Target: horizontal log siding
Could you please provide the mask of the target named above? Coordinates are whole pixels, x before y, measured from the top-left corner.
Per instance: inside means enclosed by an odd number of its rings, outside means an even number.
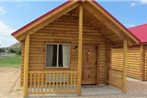
[[[145,51],[144,49],[145,53],[145,60],[144,73],[144,80],[147,80],[147,46],[145,44],[144,47]]]
[[[127,59],[127,76],[130,77],[141,80],[142,79],[141,76],[142,72],[141,74],[141,56],[140,47],[138,46],[132,46],[134,47],[130,47],[128,48]],[[115,57],[112,61],[116,63],[112,65],[112,68],[117,70],[121,70],[122,72],[123,58],[123,52],[122,48],[113,48],[113,54],[115,54]]]
[[[40,71],[47,70],[45,71],[54,70],[61,70],[59,69],[49,69],[45,68],[45,44],[48,43],[70,43],[71,45],[71,56],[70,61],[71,59],[70,65],[70,69],[61,69],[64,70],[71,70],[76,71],[77,69],[78,51],[76,48],[78,45],[78,17],[74,16],[69,16],[65,15],[50,24],[49,24],[31,35],[30,50],[30,61],[29,70],[32,71]],[[99,71],[98,74],[98,79],[99,83],[105,83],[107,79],[107,74],[106,69],[107,71],[106,56],[107,58],[106,51],[106,42],[104,38],[100,32],[99,32],[94,28],[86,23],[84,23],[84,28],[83,42],[84,46],[86,44],[95,44],[99,46],[99,53],[98,62],[99,66],[97,67]],[[22,78],[21,80],[23,80]]]

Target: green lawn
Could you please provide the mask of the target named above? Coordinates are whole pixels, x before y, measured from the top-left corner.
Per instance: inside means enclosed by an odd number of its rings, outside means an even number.
[[[21,61],[21,56],[17,55],[15,56],[0,56],[0,67],[13,67],[17,68],[20,67]]]

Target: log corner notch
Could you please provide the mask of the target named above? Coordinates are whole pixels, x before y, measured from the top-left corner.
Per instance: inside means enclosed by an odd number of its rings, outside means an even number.
[[[81,95],[81,84],[82,70],[82,53],[83,39],[83,6],[81,1],[81,5],[79,7],[79,32],[78,45],[78,87],[77,94],[80,95]]]
[[[28,96],[28,74],[29,70],[28,72],[29,66],[29,55],[30,41],[30,35],[27,35],[25,39],[25,49],[24,53],[25,51],[24,56],[24,89],[23,87],[24,94],[24,98],[27,98]]]
[[[125,93],[127,92],[127,88],[126,83],[127,79],[126,81],[127,75],[127,68],[126,70],[127,64],[127,51],[128,43],[126,39],[125,39],[123,43],[123,77],[122,88],[122,92]]]

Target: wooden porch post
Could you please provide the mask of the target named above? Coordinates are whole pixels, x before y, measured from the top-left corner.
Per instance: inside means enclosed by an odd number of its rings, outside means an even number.
[[[128,43],[127,45],[127,40],[124,40],[123,45],[123,78],[122,87],[123,85],[122,90],[125,94],[127,90],[126,87],[127,89],[126,85],[127,71],[126,66],[127,68],[127,47]]]
[[[24,97],[27,97],[28,95],[28,74],[29,60],[29,54],[30,40],[30,35],[27,35],[25,41],[25,49],[24,53],[25,51],[24,56]]]
[[[141,58],[140,62],[141,66],[140,65],[141,71],[140,78],[141,76],[140,80],[143,81],[145,80],[145,51],[144,46],[145,45],[141,44],[140,49],[141,57],[139,58]]]
[[[82,4],[79,8],[79,33],[78,46],[78,92],[77,92],[80,96],[81,92],[81,84],[82,70],[82,53],[83,39],[83,7]]]

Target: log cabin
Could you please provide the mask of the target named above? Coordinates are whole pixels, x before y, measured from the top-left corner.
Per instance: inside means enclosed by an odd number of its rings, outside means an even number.
[[[25,98],[31,94],[71,94],[73,93],[79,95],[81,94],[81,89],[82,85],[90,85],[88,84],[97,85],[102,84],[111,85],[116,87],[122,90],[122,92],[126,92],[126,73],[127,49],[128,45],[135,44],[141,42],[136,37],[132,35],[128,29],[124,27],[121,23],[110,14],[99,4],[95,1],[77,0],[69,0],[58,7],[49,12],[16,31],[12,34],[22,45],[22,54],[21,77],[21,85],[23,86],[24,96]],[[111,66],[117,64],[117,55],[111,55],[112,46],[123,45],[123,52],[122,50],[123,57],[122,62],[123,69],[121,70],[112,69]]]
[[[135,44],[131,46],[128,48],[127,57],[128,58],[127,61],[127,76],[133,78],[140,80],[145,81],[147,80],[147,24],[143,24],[143,25],[136,26],[131,28],[129,28],[130,32],[140,40],[140,43],[139,44]],[[118,59],[122,59],[121,56],[122,57],[122,53],[121,52],[123,51],[122,47],[117,47],[113,48],[113,53],[119,55],[120,55],[120,58]],[[111,66],[114,68],[112,69],[122,70],[122,66],[119,66],[121,64],[118,64],[118,66],[113,65],[115,66]]]

